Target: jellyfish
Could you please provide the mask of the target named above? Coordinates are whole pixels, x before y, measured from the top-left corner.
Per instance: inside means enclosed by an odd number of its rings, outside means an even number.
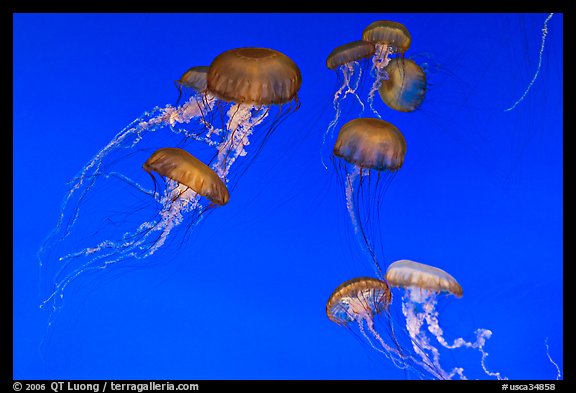
[[[177,148],[161,148],[152,154],[152,155],[143,165],[143,169],[149,173],[155,172],[177,182],[178,186],[173,190],[179,193],[171,200],[178,199],[182,199],[187,203],[193,200],[197,201],[199,196],[203,196],[211,202],[220,206],[225,205],[229,199],[229,194],[227,188],[218,176],[206,165],[185,150]]]
[[[152,255],[159,247],[133,247],[136,238],[145,234],[147,227],[166,210],[166,206],[145,183],[149,179],[140,167],[150,154],[159,148],[167,145],[182,148],[189,147],[194,143],[205,145],[214,150],[216,142],[206,136],[208,131],[202,122],[202,111],[211,107],[213,101],[204,100],[201,107],[194,96],[179,106],[156,107],[140,116],[119,132],[85,164],[70,182],[62,203],[55,227],[47,236],[37,253],[43,284],[43,299],[41,307],[51,304],[55,309],[64,295],[64,289],[82,273],[95,270],[96,266],[105,267],[130,258],[138,260]],[[177,187],[173,182],[169,182],[167,189]],[[164,191],[167,196],[172,191]],[[127,245],[119,247],[123,241]],[[174,228],[171,224],[165,228]],[[144,239],[153,239],[151,235]]]
[[[429,359],[422,359],[416,358],[402,346],[402,337],[399,338],[389,311],[392,300],[392,295],[388,285],[385,281],[370,277],[359,277],[344,282],[335,289],[329,298],[326,307],[326,314],[330,320],[340,326],[345,327],[355,334],[357,330],[372,349],[382,354],[398,368],[415,373],[421,378],[427,375],[438,378],[442,376]]]
[[[180,78],[181,79],[175,81],[175,85],[179,92],[179,94],[176,107],[180,99],[184,90],[189,90],[192,95],[204,92],[207,86],[207,80],[206,76],[209,66],[194,66],[187,70]]]
[[[361,114],[364,110],[364,104],[358,93],[359,86],[365,71],[365,61],[373,56],[375,52],[375,45],[367,41],[357,40],[335,48],[330,54],[326,61],[327,68],[331,70],[336,70],[338,77],[338,88],[334,94],[333,105],[335,112],[335,117],[329,124],[326,131],[323,136],[322,147],[325,145],[326,138],[333,130],[337,124],[341,114],[340,104],[349,95],[355,97],[361,108]],[[324,166],[327,169],[322,155],[321,159]]]
[[[379,261],[383,258],[379,254],[381,247],[381,240],[379,215],[383,194],[391,183],[395,174],[402,166],[406,149],[406,142],[401,132],[392,124],[380,119],[370,118],[356,118],[343,125],[339,132],[333,151],[333,161],[344,188],[346,207],[356,236],[363,248],[368,253],[377,276],[382,278],[383,274]]]
[[[374,97],[376,92],[380,88],[382,81],[388,79],[388,75],[386,69],[393,53],[403,57],[406,50],[410,47],[411,41],[411,36],[407,28],[400,23],[392,21],[381,20],[372,23],[363,30],[362,37],[363,40],[374,43],[375,47],[375,53],[372,59],[372,73],[374,80],[368,96],[369,107],[380,119],[380,115],[373,106]]]
[[[417,63],[410,59],[404,58],[392,58],[385,69],[388,75],[388,79],[383,80],[378,92],[383,102],[392,109],[402,112],[411,112],[418,108],[424,99],[426,91],[426,76],[423,70]]]
[[[486,341],[492,336],[492,331],[485,329],[477,329],[475,333],[476,337],[474,341],[467,341],[463,338],[456,338],[451,343],[446,340],[439,322],[439,312],[436,307],[438,294],[451,294],[458,298],[463,295],[462,287],[450,274],[438,268],[409,260],[400,260],[391,264],[387,269],[385,279],[391,287],[399,287],[404,289],[404,294],[402,298],[402,312],[406,320],[406,329],[412,339],[413,347],[416,353],[427,359],[431,358],[436,368],[441,371],[446,379],[457,373],[461,379],[466,379],[463,368],[457,366],[449,373],[444,371],[440,363],[440,351],[430,339],[423,327],[426,323],[427,330],[442,347],[447,349],[470,348],[478,350],[481,354],[481,367],[486,375],[500,379],[504,379],[499,372],[490,372],[484,363],[489,354],[484,348]],[[428,352],[431,356],[424,353]]]
[[[218,135],[220,140],[216,147],[217,152],[210,162],[211,167],[232,189],[236,181],[230,178],[230,169],[237,159],[247,155],[247,146],[253,144],[252,149],[256,155],[267,138],[289,114],[295,112],[300,106],[297,94],[302,80],[300,70],[293,60],[281,52],[267,48],[246,47],[229,50],[216,57],[210,65],[207,74],[207,87],[203,101],[208,107],[202,120],[208,129],[208,135]],[[243,173],[244,169],[235,169],[235,173]]]
[[[62,256],[58,260],[58,264],[49,267],[57,269],[53,274],[53,283],[50,296],[44,301],[43,305],[53,302],[54,308],[59,307],[56,302],[60,302],[68,285],[85,272],[100,270],[128,259],[143,259],[155,253],[164,243],[171,232],[186,220],[192,228],[212,209],[228,203],[229,193],[221,179],[206,165],[185,150],[178,148],[162,148],[155,151],[141,166],[154,180],[154,191],[139,186],[145,196],[152,197],[158,207],[153,215],[133,230],[126,230],[120,239],[106,238],[107,232],[93,231],[89,237],[72,237],[77,248],[81,241],[88,246]],[[153,174],[154,172],[163,177],[165,182],[157,182]]]

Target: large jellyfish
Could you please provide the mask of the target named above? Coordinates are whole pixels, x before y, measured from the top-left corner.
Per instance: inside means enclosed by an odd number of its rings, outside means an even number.
[[[220,141],[216,147],[218,152],[211,161],[211,166],[226,183],[232,181],[232,187],[236,181],[229,178],[230,169],[237,159],[247,154],[247,146],[252,144],[253,151],[258,152],[266,138],[281,122],[288,114],[297,110],[300,106],[297,95],[302,81],[300,70],[289,57],[278,51],[266,48],[238,48],[224,52],[215,58],[208,69],[207,78],[207,88],[203,102],[207,107],[203,119],[209,130],[209,135],[215,134],[220,136]],[[259,135],[253,135],[256,128],[260,129]],[[244,169],[236,169],[236,173],[242,173]]]
[[[295,63],[280,51],[264,48],[239,48],[223,52],[213,60],[208,68],[201,66],[190,68],[176,83],[181,94],[185,88],[187,99],[179,106],[156,107],[135,120],[119,133],[86,164],[71,182],[56,226],[39,251],[40,264],[46,283],[44,305],[50,304],[56,309],[69,283],[85,272],[103,268],[128,260],[139,261],[166,248],[168,237],[185,236],[213,207],[226,203],[229,191],[248,166],[232,168],[237,159],[247,155],[250,146],[254,157],[268,136],[288,114],[298,109],[299,105],[297,94],[301,84],[301,74]],[[157,193],[158,182],[154,181],[154,190],[144,186],[152,170],[166,177],[163,190]],[[195,158],[184,152],[184,148],[194,153]],[[191,175],[195,180],[189,183]]]
[[[410,47],[411,41],[411,36],[408,30],[403,24],[394,21],[381,20],[372,23],[363,30],[362,37],[363,40],[371,42],[375,44],[375,53],[372,59],[373,65],[372,72],[374,79],[372,86],[368,95],[368,100],[371,110],[380,118],[380,114],[373,108],[373,103],[375,94],[381,86],[382,81],[387,79],[388,75],[386,69],[390,60],[390,55],[397,54],[403,57],[406,50]]]
[[[392,295],[388,285],[385,281],[370,277],[359,277],[344,282],[335,289],[329,298],[326,307],[326,314],[331,321],[348,329],[356,335],[356,329],[373,349],[382,354],[397,367],[406,371],[414,373],[420,378],[428,377],[443,378],[444,376],[429,359],[424,356],[420,359],[415,357],[409,352],[410,346],[406,345],[412,340],[401,330],[394,327],[395,323],[391,317],[389,309],[392,301]]]
[[[392,109],[402,112],[411,112],[418,108],[424,99],[426,91],[426,76],[422,68],[416,62],[407,58],[399,57],[391,60],[385,69],[388,75],[388,79],[383,80],[378,92],[383,102]]]
[[[382,278],[383,274],[379,262],[383,255],[377,255],[381,248],[380,217],[379,213],[384,193],[392,180],[396,171],[400,169],[403,163],[406,150],[406,142],[401,132],[392,124],[380,119],[370,118],[356,118],[343,125],[339,132],[333,151],[335,157],[333,161],[342,181],[345,192],[346,207],[355,233],[370,257],[377,275]]]
[[[485,361],[488,355],[484,348],[487,339],[491,338],[492,332],[487,329],[477,329],[475,333],[476,337],[474,341],[467,341],[463,338],[456,338],[450,343],[445,339],[443,330],[439,323],[439,312],[436,306],[438,294],[443,293],[452,294],[457,297],[461,297],[463,293],[461,286],[450,274],[438,268],[409,260],[399,260],[389,266],[386,273],[386,279],[391,287],[399,287],[404,289],[404,294],[402,298],[402,312],[406,320],[406,328],[412,340],[414,351],[423,358],[432,359],[434,366],[443,373],[446,378],[457,373],[461,379],[465,379],[463,368],[454,368],[451,373],[446,373],[442,368],[440,362],[440,352],[422,327],[426,324],[427,330],[442,347],[447,349],[466,348],[477,349],[481,354],[481,366],[486,375],[503,379],[499,372],[491,372],[486,368]]]

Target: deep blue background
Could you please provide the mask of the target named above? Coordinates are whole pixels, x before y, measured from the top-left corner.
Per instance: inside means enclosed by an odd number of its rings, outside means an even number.
[[[299,379],[404,379],[403,374],[342,328],[328,321],[323,308],[334,287],[347,279],[371,273],[359,260],[335,173],[323,169],[318,156],[323,133],[332,116],[331,102],[337,76],[325,67],[325,59],[334,47],[360,38],[362,30],[373,21],[387,19],[403,23],[412,33],[412,45],[407,55],[420,54],[432,64],[426,103],[416,112],[404,115],[382,107],[381,114],[404,132],[408,146],[405,163],[386,194],[381,214],[387,262],[408,258],[441,267],[457,278],[465,290],[463,299],[443,302],[441,318],[447,338],[471,338],[476,327],[488,328],[495,332],[487,345],[489,368],[513,379],[555,379],[556,372],[546,355],[545,338],[555,361],[563,368],[562,295],[562,53],[563,15],[552,17],[540,75],[526,99],[513,112],[503,113],[523,92],[536,70],[544,14],[15,14],[14,28],[14,378]],[[284,52],[298,64],[302,72],[301,107],[272,136],[237,186],[228,205],[211,213],[173,260],[141,268],[112,270],[95,281],[86,277],[81,289],[68,293],[43,362],[39,344],[46,331],[48,313],[39,309],[37,249],[56,222],[67,181],[123,127],[147,109],[176,101],[173,81],[192,65],[206,65],[223,50],[246,46],[270,47]],[[455,362],[467,365],[471,378],[481,378],[478,351],[453,351]]]

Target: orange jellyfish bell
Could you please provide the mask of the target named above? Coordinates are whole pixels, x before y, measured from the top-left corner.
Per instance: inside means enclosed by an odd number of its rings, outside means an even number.
[[[200,195],[205,197],[212,202],[218,205],[225,205],[229,199],[229,194],[226,186],[214,171],[189,153],[182,149],[176,148],[161,148],[153,153],[143,165],[143,168],[148,172],[154,171],[188,187]]]
[[[420,66],[410,59],[399,58],[395,58],[390,60],[385,69],[388,75],[388,79],[382,80],[379,90],[380,97],[386,105],[395,110],[402,112],[409,112],[413,111],[419,107],[424,99],[426,91],[426,75]]]
[[[350,62],[370,57],[375,54],[375,47],[373,43],[368,41],[358,40],[337,47],[331,52],[326,61],[327,68],[332,69]]]
[[[182,75],[180,79],[176,81],[177,85],[189,87],[198,92],[202,92],[206,90],[207,84],[207,78],[208,66],[196,66],[189,69]]]
[[[272,49],[247,47],[229,50],[222,53],[215,58],[209,67],[207,77],[207,88],[210,93],[220,99],[231,102],[258,105],[267,105],[287,103],[297,97],[302,80],[300,71],[296,64],[287,56],[280,52]]]
[[[392,21],[383,20],[374,22],[364,29],[362,36],[363,40],[386,45],[395,48],[398,52],[403,53],[410,47],[411,41],[411,36],[407,28],[403,24]]]
[[[365,315],[373,316],[387,310],[392,299],[390,290],[386,282],[375,278],[367,277],[360,277],[346,281],[338,286],[331,295],[326,305],[326,314],[330,320],[340,325],[344,325]]]
[[[350,121],[343,125],[339,132],[333,151],[334,155],[343,159],[362,168],[368,168],[381,171],[385,170],[396,171],[402,166],[406,149],[406,143],[404,138],[400,131],[392,124],[380,119],[372,118],[358,118]]]

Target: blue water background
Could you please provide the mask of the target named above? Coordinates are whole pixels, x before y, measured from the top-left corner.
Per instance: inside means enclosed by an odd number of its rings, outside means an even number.
[[[545,14],[18,14],[14,16],[14,185],[13,242],[14,290],[14,378],[275,379],[403,379],[406,375],[325,316],[325,302],[336,286],[347,279],[370,274],[351,233],[340,186],[331,167],[326,171],[319,160],[322,136],[333,115],[332,96],[336,88],[336,74],[325,67],[326,56],[337,46],[360,38],[362,30],[373,21],[387,19],[404,23],[413,37],[408,53],[430,64],[430,85],[422,109],[405,115],[382,107],[381,114],[404,133],[408,146],[405,163],[383,198],[381,217],[387,263],[406,258],[441,267],[458,279],[465,291],[462,299],[447,299],[441,306],[441,318],[447,338],[472,337],[476,327],[494,331],[487,345],[487,367],[513,379],[555,379],[556,370],[546,355],[546,338],[554,361],[563,367],[562,206],[562,110],[563,16],[557,13],[550,21],[540,74],[526,98],[513,112],[503,112],[521,96],[536,70]],[[177,92],[172,82],[193,65],[207,65],[223,50],[246,46],[270,47],[284,52],[296,62],[302,71],[301,107],[274,132],[233,191],[229,205],[215,210],[183,245],[174,246],[171,259],[147,266],[113,269],[95,278],[86,275],[67,294],[66,303],[55,323],[46,355],[39,344],[46,332],[48,312],[40,309],[37,249],[55,224],[68,181],[124,126],[150,108],[176,102]],[[465,365],[472,378],[488,378],[479,371],[479,352],[454,350],[452,362]]]

